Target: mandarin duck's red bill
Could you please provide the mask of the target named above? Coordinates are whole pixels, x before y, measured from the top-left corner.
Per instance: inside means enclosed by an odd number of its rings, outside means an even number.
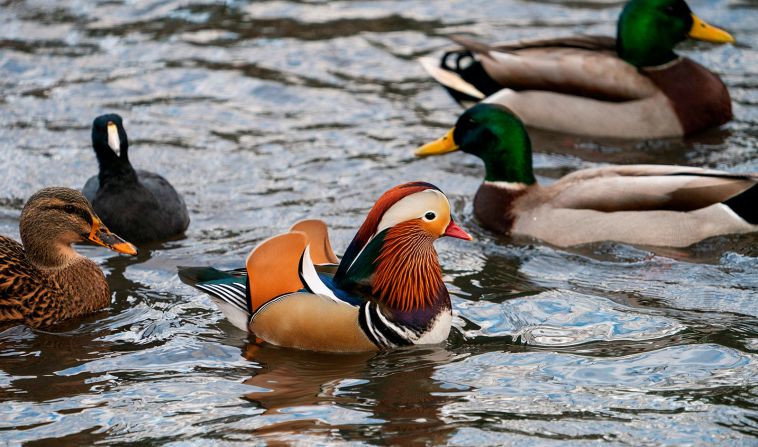
[[[183,281],[209,294],[233,324],[272,344],[309,350],[341,352],[374,350],[399,346],[440,343],[447,339],[452,321],[451,304],[433,242],[443,236],[471,240],[471,236],[452,220],[448,199],[436,186],[422,182],[412,182],[397,186],[384,193],[374,205],[339,262],[332,250],[326,225],[320,220],[300,221],[289,232],[272,237],[259,244],[249,255],[244,269],[222,271],[211,268],[179,267],[179,274]]]

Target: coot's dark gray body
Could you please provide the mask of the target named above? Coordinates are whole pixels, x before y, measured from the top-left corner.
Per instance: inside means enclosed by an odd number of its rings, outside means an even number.
[[[166,179],[157,174],[142,170],[134,170],[128,159],[128,142],[120,116],[114,114],[99,116],[93,123],[92,139],[100,169],[99,174],[90,178],[86,183],[82,192],[92,204],[94,209],[110,230],[135,243],[164,240],[182,234],[188,226],[190,220],[186,206],[182,198]]]

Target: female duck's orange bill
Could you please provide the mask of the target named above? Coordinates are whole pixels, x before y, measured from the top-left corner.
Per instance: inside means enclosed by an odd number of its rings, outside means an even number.
[[[93,220],[92,229],[87,239],[98,245],[106,247],[117,252],[132,255],[136,255],[137,251],[136,247],[110,231],[102,222],[99,218],[95,217]]]

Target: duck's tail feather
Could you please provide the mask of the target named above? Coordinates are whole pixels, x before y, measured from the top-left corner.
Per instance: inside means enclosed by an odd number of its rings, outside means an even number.
[[[243,269],[225,270],[221,270],[211,267],[200,267],[178,266],[178,275],[181,281],[193,287],[199,283],[210,281],[233,278],[239,276],[239,272],[242,271],[246,273]]]
[[[243,330],[247,330],[249,320],[252,313],[249,289],[247,277],[239,274],[240,270],[223,271],[210,267],[187,267],[179,266],[178,271],[180,279],[185,283],[209,295],[233,325]]]
[[[747,222],[753,225],[758,225],[758,183],[744,191],[722,202],[726,205]]]
[[[257,246],[249,255],[245,267],[229,270],[221,270],[211,267],[178,267],[178,275],[183,282],[209,295],[232,323],[241,329],[246,330],[251,316],[267,303],[280,296],[303,290],[314,293],[321,293],[339,301],[347,301],[343,298],[339,298],[323,282],[319,274],[333,275],[338,259],[333,253],[328,237],[328,231],[324,222],[317,220],[300,221],[292,227],[290,232],[269,238]]]
[[[445,88],[450,95],[459,103],[463,106],[467,107],[480,101],[487,96],[480,90],[478,86],[463,78],[461,74],[462,70],[456,69],[457,65],[451,65],[453,60],[458,61],[463,61],[469,51],[461,50],[460,52],[452,51],[443,54],[441,63],[431,57],[423,57],[418,60],[421,65],[432,78]],[[478,61],[476,64],[481,65]]]

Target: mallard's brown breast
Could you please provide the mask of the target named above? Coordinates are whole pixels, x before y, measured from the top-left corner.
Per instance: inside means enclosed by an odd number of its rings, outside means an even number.
[[[727,88],[719,77],[701,65],[687,58],[683,57],[676,62],[661,68],[648,68],[641,70],[666,96],[670,101],[677,116],[682,125],[685,135],[709,128],[719,126],[731,120],[733,116],[730,96]]]

